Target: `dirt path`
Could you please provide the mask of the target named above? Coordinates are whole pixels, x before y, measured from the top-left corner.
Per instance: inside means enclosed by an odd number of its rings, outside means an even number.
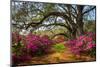
[[[67,62],[72,62],[76,61],[76,59],[74,55],[70,52],[68,48],[62,53],[56,52],[49,54],[46,55],[41,57],[35,57],[31,59],[33,60],[29,63],[34,64],[41,64],[54,63]]]
[[[81,56],[76,56],[73,54],[71,52],[67,46],[65,51],[64,49],[64,52],[60,53],[58,52],[54,52],[40,57],[33,57],[31,62],[27,63],[30,64],[49,64],[47,63],[51,64],[49,63],[54,63],[67,62],[65,63],[70,62],[75,62],[79,61],[77,62],[82,61],[91,61],[96,60],[92,58],[87,56],[83,56],[79,57]]]

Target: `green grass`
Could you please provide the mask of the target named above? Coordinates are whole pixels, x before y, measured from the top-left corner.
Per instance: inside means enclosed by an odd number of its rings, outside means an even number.
[[[66,49],[65,48],[64,44],[60,43],[56,44],[52,47],[58,52],[62,52]]]

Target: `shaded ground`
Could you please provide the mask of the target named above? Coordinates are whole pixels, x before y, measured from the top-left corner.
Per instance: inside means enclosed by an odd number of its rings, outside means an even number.
[[[62,53],[56,52],[54,52],[40,57],[33,57],[31,61],[32,62],[26,63],[25,64],[25,65],[29,64],[27,65],[32,64],[47,64],[50,63],[48,64],[53,63],[58,63],[62,62],[60,63],[64,62],[68,63],[69,62],[73,62],[86,61],[94,61],[95,59],[96,58],[92,58],[88,56],[76,56],[70,52],[68,48]],[[22,63],[22,65],[23,65],[23,64]]]
[[[71,62],[84,61],[91,61],[96,59],[86,56],[83,56],[79,57],[81,56],[76,56],[73,54],[67,49],[66,51],[62,53],[58,53],[58,52],[53,53],[40,57],[34,57],[30,63],[31,64],[43,64],[54,63],[67,62]]]

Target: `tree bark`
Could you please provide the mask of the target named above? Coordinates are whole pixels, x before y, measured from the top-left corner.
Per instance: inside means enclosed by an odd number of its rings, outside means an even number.
[[[77,30],[77,35],[81,35],[84,34],[83,25],[84,25],[83,20],[83,16],[82,12],[84,7],[83,5],[78,5],[77,7],[78,11],[77,18],[76,22],[78,27]]]

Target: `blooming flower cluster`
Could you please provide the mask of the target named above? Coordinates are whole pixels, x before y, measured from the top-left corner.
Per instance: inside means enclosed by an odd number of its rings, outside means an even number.
[[[32,34],[32,33],[27,34],[29,35],[23,36],[15,32],[13,33],[12,34],[12,41],[13,43],[11,44],[17,44],[14,46],[12,46],[13,52],[12,59],[14,64],[20,63],[23,62],[30,61],[31,57],[34,56],[38,56],[43,55],[49,52],[53,43],[54,42],[50,39],[49,38],[47,35],[41,36]]]
[[[34,35],[30,33],[30,34],[26,36],[26,42],[27,40],[26,45],[26,46],[31,53],[35,55],[38,55],[36,54],[40,55],[44,53],[47,53],[50,49],[53,43],[53,41],[48,38],[50,37],[46,36],[46,35],[41,37],[37,35]]]
[[[82,35],[76,38],[77,39],[69,40],[67,43],[67,47],[68,45],[70,49],[74,54],[78,54],[87,53],[89,51],[90,54],[92,52],[92,48],[93,50],[96,46],[95,41],[96,37],[95,39],[95,34],[91,32],[88,33],[84,35]]]

